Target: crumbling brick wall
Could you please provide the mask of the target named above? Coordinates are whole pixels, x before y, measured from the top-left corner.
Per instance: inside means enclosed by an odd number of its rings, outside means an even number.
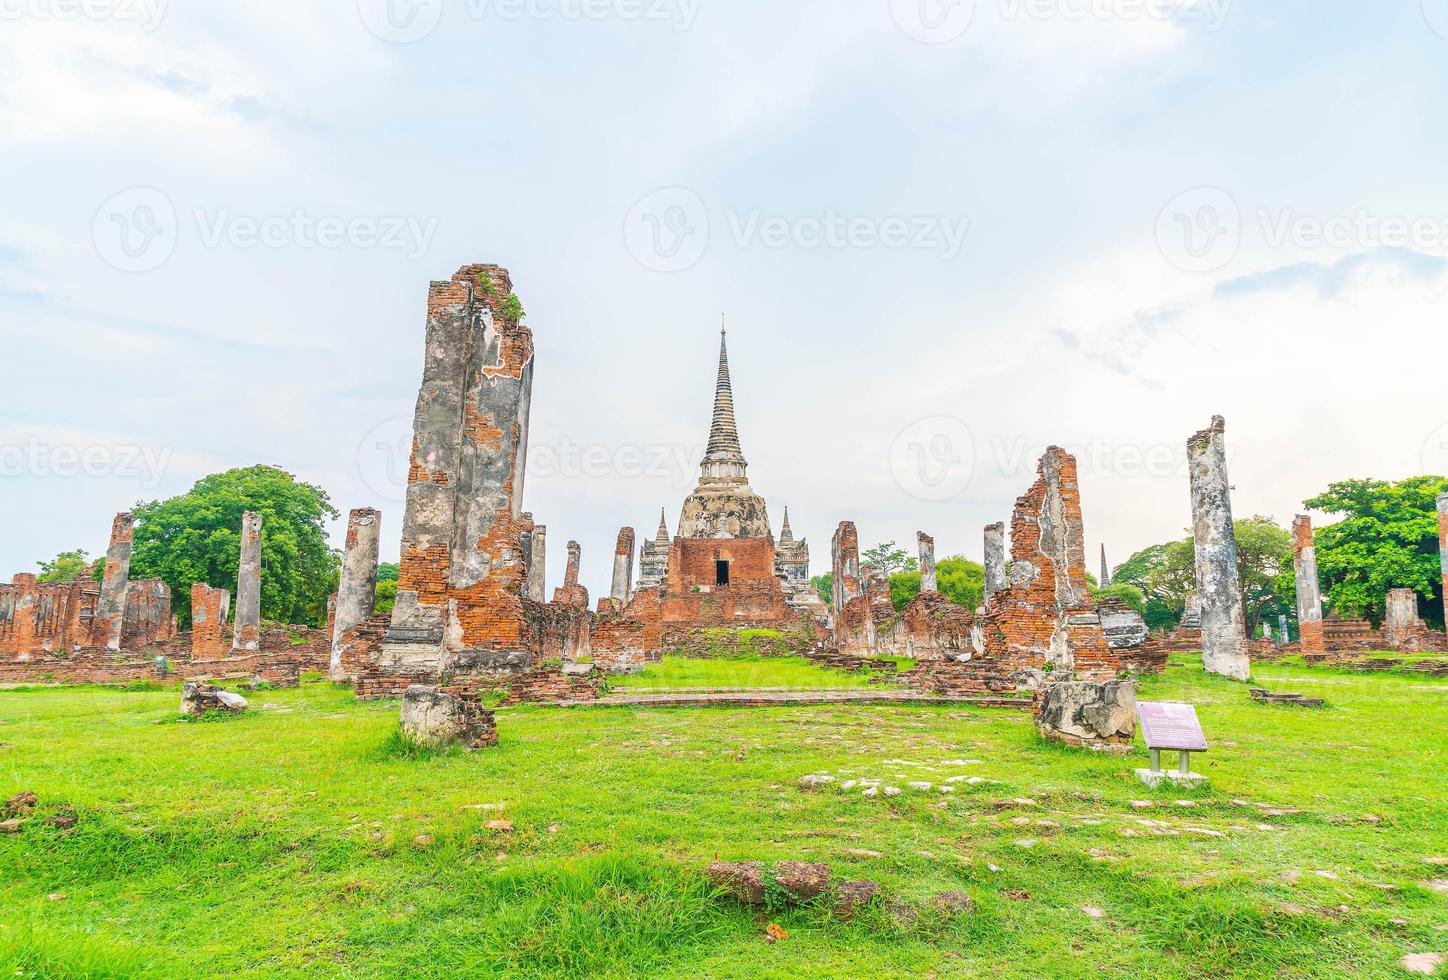
[[[590,638],[593,664],[605,674],[630,674],[642,671],[647,663],[644,641],[645,628],[643,623],[620,614],[599,616],[593,624]]]
[[[172,639],[177,631],[171,607],[171,596],[169,588],[161,579],[129,580],[122,636],[122,648],[127,649],[137,649]]]
[[[1046,668],[1073,670],[1082,677],[1114,677],[1122,665],[1107,643],[1085,579],[1084,533],[1075,459],[1058,447],[1049,447],[1040,461],[1035,485],[1016,502],[1011,525],[1011,562],[1008,586],[992,595],[984,624],[984,658],[1003,669]]]
[[[972,611],[955,603],[937,590],[919,594],[893,622],[889,630],[879,634],[879,648],[897,656],[907,657],[922,661],[952,659],[975,654],[973,639],[976,619]]]
[[[191,590],[192,629],[191,634],[191,657],[198,660],[216,659],[226,655],[231,646],[231,636],[227,626],[230,598],[229,591],[211,587],[204,583],[193,583]]]

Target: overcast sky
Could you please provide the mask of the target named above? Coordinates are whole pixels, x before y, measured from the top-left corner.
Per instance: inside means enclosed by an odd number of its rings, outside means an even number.
[[[1007,518],[1046,444],[1079,453],[1088,551],[1105,543],[1113,559],[1184,533],[1189,521],[1184,440],[1218,413],[1226,416],[1237,515],[1266,514],[1285,522],[1332,479],[1448,472],[1447,311],[1448,1],[1248,0],[1166,4],[1128,0],[390,0],[218,3],[147,0],[0,0],[0,571],[7,576],[67,548],[103,552],[112,515],[137,501],[178,494],[208,472],[270,462],[325,488],[338,508],[381,507],[385,559],[396,559],[410,421],[421,369],[426,285],[473,261],[509,267],[538,344],[526,508],[550,528],[549,585],[559,582],[568,538],[582,542],[585,586],[605,595],[617,528],[652,534],[661,506],[673,531],[707,434],[720,315],[727,317],[741,443],[776,529],[786,504],[821,573],[837,521],[856,520],[864,544],[933,532],[939,552],[980,558],[982,525]]]

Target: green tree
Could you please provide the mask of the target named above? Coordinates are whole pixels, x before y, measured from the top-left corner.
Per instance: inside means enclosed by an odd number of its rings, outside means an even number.
[[[400,577],[400,567],[398,563],[380,562],[378,566],[378,574],[377,579],[378,583],[390,581],[398,581]]]
[[[897,547],[893,540],[863,551],[860,557],[861,567],[868,566],[880,569],[888,576],[898,572],[917,571],[918,559],[910,555],[903,549]]]
[[[811,578],[810,582],[816,589],[820,597],[826,606],[832,606],[832,588],[833,582],[831,574],[822,574]]]
[[[1257,635],[1261,621],[1274,621],[1279,612],[1291,613],[1296,601],[1292,570],[1292,542],[1290,533],[1268,517],[1255,516],[1234,522],[1238,556],[1238,572],[1243,594],[1245,625],[1250,635]],[[1194,543],[1190,537],[1149,547],[1133,555],[1115,571],[1113,583],[1135,586],[1144,596],[1143,616],[1151,628],[1172,628],[1179,622],[1185,606],[1186,596],[1196,589]]]
[[[326,493],[318,487],[297,481],[292,475],[276,467],[259,465],[206,476],[182,496],[137,505],[131,573],[133,577],[159,577],[169,586],[183,626],[189,625],[189,594],[192,583],[201,582],[235,592],[242,514],[250,509],[262,515],[261,609],[263,618],[288,623],[318,626],[325,624],[327,600],[339,580],[340,555],[327,547],[324,521],[339,516]]]
[[[91,562],[83,548],[72,551],[62,552],[49,562],[44,561],[36,562],[41,570],[37,577],[37,583],[69,582],[83,575],[90,569]]]
[[[936,563],[937,589],[952,602],[973,610],[981,605],[984,588],[984,566],[958,555],[948,557]],[[892,604],[897,611],[901,611],[920,594],[920,572],[911,570],[892,574],[889,579]]]
[[[391,614],[395,601],[398,589],[398,580],[393,579],[378,582],[376,590],[373,614]]]
[[[1419,476],[1394,483],[1368,479],[1333,482],[1325,492],[1304,502],[1307,508],[1344,516],[1341,521],[1316,530],[1317,561],[1325,597],[1335,612],[1351,617],[1367,616],[1377,623],[1382,619],[1386,593],[1393,588],[1410,588],[1431,601],[1422,612],[1441,625],[1441,585],[1435,497],[1448,489],[1448,480],[1440,476]]]
[[[1094,602],[1099,603],[1110,601],[1120,601],[1145,616],[1147,604],[1144,594],[1137,586],[1127,582],[1116,582],[1109,586],[1091,589],[1091,595]]]

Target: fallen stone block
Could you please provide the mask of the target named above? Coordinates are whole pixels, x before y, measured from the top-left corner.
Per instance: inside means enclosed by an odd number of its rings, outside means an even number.
[[[6,803],[4,814],[6,818],[24,817],[29,815],[39,800],[33,792],[23,791],[10,798]]]
[[[1135,731],[1136,705],[1133,682],[1126,680],[1053,682],[1038,690],[1035,702],[1035,719],[1039,733],[1047,739],[1099,750],[1128,751]]]
[[[249,705],[244,697],[200,682],[187,682],[183,687],[180,709],[182,715],[201,716],[210,711],[221,711],[229,713],[238,713],[246,710]]]
[[[839,882],[835,890],[833,906],[834,914],[841,919],[847,921],[854,918],[860,910],[875,900],[880,890],[877,883],[867,880],[851,880]]]
[[[1253,700],[1271,703],[1292,704],[1305,707],[1322,707],[1326,705],[1324,699],[1307,697],[1294,693],[1280,694],[1274,694],[1262,689],[1251,689],[1250,695]]]
[[[498,742],[494,713],[482,707],[477,699],[445,693],[423,685],[411,685],[405,692],[402,700],[400,725],[403,738],[416,745],[436,748],[459,742],[470,750],[496,746]]]

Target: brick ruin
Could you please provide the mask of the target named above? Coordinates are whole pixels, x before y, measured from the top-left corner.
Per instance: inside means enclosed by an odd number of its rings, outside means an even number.
[[[1388,648],[1407,653],[1430,652],[1448,652],[1448,635],[1428,628],[1418,614],[1418,596],[1415,590],[1404,588],[1390,590],[1386,595],[1385,614],[1382,633]]]
[[[111,683],[166,679],[200,680],[227,677],[257,677],[281,684],[296,684],[301,669],[323,669],[327,663],[324,632],[302,626],[255,630],[256,649],[236,653],[233,634],[226,630],[230,592],[197,582],[191,589],[193,627],[188,633],[177,630],[169,587],[159,579],[129,579],[129,558],[134,523],[130,514],[120,514],[114,522],[103,582],[93,582],[90,569],[69,582],[39,583],[35,574],[19,573],[9,585],[0,585],[0,683],[41,682],[70,683]],[[108,584],[121,596],[119,616],[102,615]],[[118,631],[120,639],[113,649],[112,642]]]
[[[808,578],[809,552],[806,540],[795,540],[786,520],[776,545],[764,500],[750,486],[738,435],[725,333],[721,331],[711,425],[697,487],[684,501],[676,534],[671,541],[662,515],[654,541],[644,543],[640,558],[640,581],[623,614],[642,622],[651,650],[669,631],[714,628],[766,628],[789,632],[808,619],[822,636],[830,616]]]
[[[401,541],[398,591],[392,614],[379,639],[372,617],[340,633],[335,642],[339,667],[355,678],[360,697],[394,697],[412,683],[453,687],[511,682],[554,661],[565,663],[590,656],[592,624],[588,593],[578,580],[581,552],[571,541],[566,582],[545,602],[546,529],[522,509],[534,359],[533,334],[521,322],[508,271],[497,265],[467,265],[448,280],[429,284],[423,377],[418,394]]]
[[[1448,626],[1448,492],[1437,497],[1436,502],[1438,518],[1441,578],[1441,596],[1444,604],[1445,626]]]
[[[918,532],[923,591],[881,629],[879,599],[888,600],[888,585],[858,565],[858,535],[853,524],[843,522],[834,537],[835,642],[839,656],[865,657],[881,651],[917,659],[917,668],[904,678],[922,690],[966,694],[1034,687],[1047,672],[1073,673],[1085,679],[1109,680],[1124,671],[1158,671],[1164,666],[1166,651],[1150,643],[1141,614],[1119,602],[1096,608],[1085,573],[1084,538],[1075,459],[1054,446],[1041,459],[1035,484],[1015,504],[1011,526],[1011,564],[1006,578],[1004,524],[986,528],[986,596],[983,609],[973,612],[953,603],[937,591],[934,570],[934,539]]]

